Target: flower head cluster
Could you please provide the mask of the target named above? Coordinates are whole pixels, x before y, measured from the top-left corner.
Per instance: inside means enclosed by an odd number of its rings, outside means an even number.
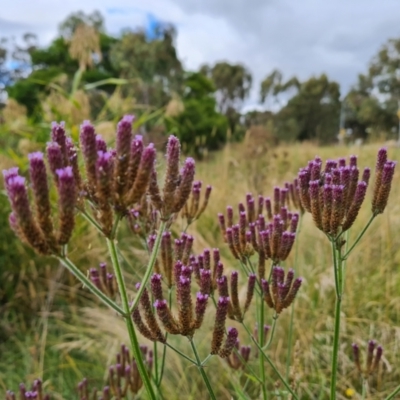
[[[201,291],[197,293],[195,302],[193,302],[191,293],[192,281],[192,268],[184,265],[178,260],[174,266],[174,271],[173,276],[176,287],[177,315],[175,316],[163,294],[162,283],[162,276],[156,273],[151,276],[151,291],[155,301],[153,305],[159,320],[167,332],[173,334],[180,334],[184,336],[193,336],[194,332],[202,325],[208,301],[209,295]],[[137,308],[133,311],[132,317],[140,332],[146,337],[151,340],[166,341],[160,329],[152,308],[147,290],[145,289],[140,300],[141,310]],[[146,325],[144,322],[141,315],[144,314]]]
[[[19,400],[50,400],[50,395],[43,393],[42,382],[40,379],[34,381],[31,390],[27,390],[25,385],[21,383],[19,387]],[[6,400],[16,400],[15,392],[10,391],[6,391]]]
[[[111,298],[115,297],[116,289],[116,282],[115,277],[113,273],[107,272],[107,267],[106,263],[100,263],[99,268],[91,268],[89,271],[89,278],[102,292],[107,294]]]
[[[288,189],[288,195],[289,199],[288,203],[291,204],[294,209],[299,210],[300,213],[303,214],[305,210],[304,209],[301,202],[300,197],[300,191],[299,182],[298,178],[294,178],[293,182],[286,182],[285,184],[285,188]]]
[[[203,253],[197,256],[192,255],[189,260],[189,264],[193,270],[194,275],[197,282],[201,288],[202,292],[208,294],[213,294],[216,289],[218,285],[217,282],[223,275],[224,267],[220,259],[220,254],[219,249],[215,248],[211,251],[208,249],[204,249]]]
[[[127,218],[128,224],[132,232],[140,236],[145,240],[147,236],[154,234],[159,223],[159,216],[157,210],[155,210],[152,204],[149,200],[147,196],[142,196],[140,202],[133,208],[129,210],[127,214]]]
[[[83,196],[88,199],[94,207],[95,217],[107,236],[111,235],[114,211],[125,216],[129,210],[142,199],[148,188],[156,157],[156,151],[153,144],[144,147],[142,136],[138,135],[134,137],[132,131],[132,123],[135,117],[127,115],[122,118],[117,127],[116,140],[116,149],[109,149],[101,136],[96,134],[94,127],[87,120],[81,125],[80,138],[80,146],[84,161],[86,179],[84,183]]]
[[[43,153],[36,152],[29,155],[29,173],[31,180],[31,186],[33,194],[34,209],[32,209],[28,194],[25,178],[19,175],[17,167],[3,171],[5,186],[11,206],[12,212],[9,217],[9,221],[12,228],[22,241],[28,244],[41,254],[59,253],[60,247],[68,243],[74,227],[74,221],[75,207],[77,203],[77,182],[72,166],[60,161],[58,167],[54,172],[58,194],[58,222],[57,227],[53,220],[54,215],[51,208],[47,171]]]
[[[200,202],[202,187],[202,181],[196,181],[192,183],[192,188],[190,196],[188,200],[185,204],[182,210],[181,214],[182,218],[186,219],[188,225],[189,225],[196,220],[199,219],[207,207],[212,190],[212,186],[209,185],[206,187],[202,203],[200,206]]]
[[[275,266],[272,270],[272,275],[271,284],[266,280],[262,279],[261,283],[264,299],[267,304],[270,308],[274,309],[277,314],[281,313],[283,309],[288,308],[293,302],[302,283],[302,278],[298,278],[294,279],[294,272],[291,268],[287,274],[285,280],[285,273],[283,267]]]
[[[361,366],[359,345],[353,343],[352,345],[354,361],[357,369],[365,378],[377,371],[379,366],[380,361],[382,357],[383,351],[383,346],[376,346],[376,342],[373,340],[368,341],[366,364],[365,362],[365,369]]]
[[[136,395],[143,385],[139,372],[136,361],[132,356],[131,358],[128,348],[122,344],[120,353],[117,354],[116,359],[116,364],[109,367],[109,377],[108,381],[111,394],[116,398],[129,398],[129,393],[132,395]],[[140,346],[144,362],[146,366],[148,374],[151,375],[153,360],[153,352],[146,346]],[[109,399],[113,398],[109,395]]]
[[[237,321],[242,322],[245,314],[249,308],[253,298],[255,288],[256,280],[256,274],[251,274],[248,276],[247,287],[244,305],[241,307],[239,299],[239,293],[238,282],[239,274],[237,271],[233,271],[230,276],[229,289],[228,286],[228,281],[226,276],[222,275],[217,281],[219,294],[221,297],[225,297],[229,299],[228,306],[228,317]]]
[[[251,351],[251,347],[243,345],[241,347],[239,340],[237,340],[234,349],[229,357],[225,358],[227,362],[230,367],[231,368],[235,370],[244,369],[249,360]]]
[[[173,277],[174,270],[174,266],[178,261],[185,265],[188,265],[191,254],[194,237],[183,232],[180,237],[174,240],[170,231],[165,231],[162,236],[160,256],[156,261],[154,269],[157,274],[162,274],[166,281],[168,287],[170,288],[174,285],[175,281]],[[156,239],[156,235],[149,235],[147,242],[149,250],[152,251]]]
[[[335,236],[339,233],[348,230],[354,222],[357,216],[365,197],[370,175],[370,171],[367,167],[363,173],[361,180],[359,180],[359,170],[357,166],[357,160],[356,156],[351,156],[348,165],[346,165],[346,159],[342,158],[338,160],[327,160],[324,169],[322,167],[322,160],[318,157],[308,163],[307,167],[301,169],[298,175],[300,190],[300,198],[303,208],[312,214],[315,223],[317,227],[328,235]]]
[[[244,262],[255,252],[259,254],[258,267],[258,273],[260,278],[264,278],[265,274],[265,260],[270,259],[276,264],[282,261],[286,260],[292,248],[295,238],[299,218],[299,214],[290,212],[286,206],[288,198],[289,189],[281,189],[277,187],[274,190],[274,202],[272,203],[270,198],[264,198],[260,195],[258,199],[257,214],[256,213],[255,201],[251,194],[247,195],[246,200],[247,208],[243,203],[239,203],[238,209],[239,213],[239,220],[237,224],[233,224],[233,208],[228,206],[226,212],[226,217],[223,213],[218,215],[220,226],[230,250],[234,257]],[[267,222],[263,213],[264,207],[269,222]]]
[[[95,389],[89,390],[88,380],[85,378],[77,385],[79,400],[86,400],[90,399],[97,400],[126,399],[131,398],[139,392],[143,385],[135,359],[131,357],[128,348],[123,344],[120,351],[116,356],[116,363],[108,368],[108,384],[100,392]],[[18,400],[50,400],[50,395],[43,392],[42,383],[39,379],[34,381],[31,391],[27,390],[25,384],[20,384]],[[153,363],[153,352],[146,346],[140,346],[144,362],[149,375],[151,375]],[[17,398],[12,391],[6,391],[6,400],[16,400]]]
[[[46,148],[47,167],[43,153],[37,152],[29,155],[29,172],[33,197],[34,207],[31,206],[25,179],[19,175],[16,167],[3,172],[7,192],[12,210],[9,220],[12,228],[21,239],[41,254],[58,254],[61,247],[69,242],[74,226],[74,218],[76,209],[84,210],[85,204],[84,200],[88,200],[93,216],[104,235],[108,236],[112,234],[114,215],[127,216],[133,230],[145,236],[153,232],[157,221],[157,210],[167,220],[175,213],[179,213],[186,203],[191,193],[195,170],[194,159],[188,158],[180,171],[179,169],[180,143],[176,137],[170,136],[167,151],[167,169],[162,197],[158,186],[155,168],[156,152],[154,144],[144,145],[142,135],[133,136],[132,129],[133,116],[126,115],[118,123],[116,137],[116,149],[110,149],[100,135],[96,134],[94,126],[88,121],[84,121],[80,129],[80,150],[83,156],[84,168],[80,171],[78,161],[78,151],[70,138],[66,135],[64,123],[52,123],[51,139]],[[58,223],[55,223],[53,208],[50,201],[50,189],[47,169],[49,169],[58,193]],[[211,190],[207,189],[204,205],[199,209],[195,204],[197,200],[193,200],[193,210],[197,216],[204,210]],[[194,187],[192,196],[196,197],[200,186],[198,182]],[[146,196],[148,190],[150,194],[150,203]]]

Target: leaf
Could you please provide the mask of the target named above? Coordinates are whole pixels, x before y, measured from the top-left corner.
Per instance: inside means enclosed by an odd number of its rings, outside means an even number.
[[[129,80],[120,78],[109,78],[102,80],[84,85],[84,90],[90,90],[106,85],[114,85],[119,86],[124,85],[129,83]]]

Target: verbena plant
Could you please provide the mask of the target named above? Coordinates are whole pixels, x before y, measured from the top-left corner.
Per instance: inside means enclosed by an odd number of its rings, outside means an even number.
[[[156,151],[152,144],[145,146],[142,137],[132,133],[133,116],[125,116],[118,124],[115,149],[110,149],[87,120],[81,127],[79,150],[66,134],[64,125],[54,123],[45,154],[38,152],[29,155],[29,188],[16,167],[3,171],[5,186],[11,204],[10,225],[20,239],[39,253],[57,258],[81,283],[125,321],[131,345],[127,347],[122,345],[115,364],[109,368],[108,384],[100,391],[89,389],[86,379],[79,384],[77,392],[80,399],[163,398],[162,383],[168,359],[167,347],[198,369],[210,397],[215,400],[219,391],[209,380],[207,365],[211,357],[221,357],[235,371],[245,372],[246,380],[243,386],[233,385],[231,395],[240,398],[269,398],[271,394],[299,399],[295,383],[288,380],[288,372],[279,371],[268,353],[274,343],[276,327],[282,312],[290,307],[291,318],[289,339],[291,343],[294,312],[293,303],[302,283],[292,269],[285,270],[282,266],[294,246],[303,214],[311,213],[315,224],[326,236],[331,244],[336,296],[329,398],[336,399],[342,298],[345,290],[346,261],[374,219],[386,209],[396,163],[388,160],[386,148],[378,152],[373,189],[371,218],[352,244],[348,244],[348,231],[355,221],[365,197],[370,179],[369,167],[360,174],[356,156],[323,162],[318,156],[301,170],[294,181],[274,190],[272,198],[247,194],[243,203],[239,203],[237,215],[231,205],[217,217],[225,242],[241,271],[227,272],[222,264],[219,249],[206,249],[196,256],[191,249],[195,238],[187,233],[188,227],[200,217],[207,207],[212,189],[195,180],[195,161],[190,157],[180,166],[180,143],[176,137],[170,136],[167,146],[165,168],[163,173],[156,164]],[[68,256],[68,246],[78,212],[104,237],[113,270],[103,263],[84,274]],[[119,228],[125,220],[132,233],[140,238],[148,255],[146,270],[132,293],[128,290],[124,277],[122,254],[118,246],[121,234]],[[363,398],[367,397],[369,377],[379,369],[383,348],[369,340],[365,367],[361,366],[359,347],[353,343],[354,362],[362,380]],[[212,338],[207,356],[201,358],[195,342],[198,331],[208,329],[203,319],[208,309],[213,311]],[[258,372],[252,367],[250,346],[239,346],[238,328],[225,326],[228,318],[243,328],[255,348],[253,354],[258,360]],[[41,381],[36,380],[29,391],[22,383],[18,394],[21,399],[45,399]],[[193,354],[187,354],[170,342],[171,335],[181,335],[189,341]],[[270,366],[281,382],[281,389],[271,389],[267,381],[265,365]],[[153,343],[153,348],[139,345],[139,334]],[[183,219],[186,229],[180,234],[175,233]],[[271,324],[267,325],[267,308],[272,310]],[[393,399],[400,391],[399,385],[387,399]],[[15,394],[9,391],[6,399],[16,399]],[[58,205],[51,204],[57,193]],[[246,280],[244,292],[239,286]],[[288,366],[292,357],[288,352]]]

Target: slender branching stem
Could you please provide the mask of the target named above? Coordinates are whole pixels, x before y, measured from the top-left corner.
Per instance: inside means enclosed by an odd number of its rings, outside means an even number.
[[[165,346],[169,348],[191,363],[197,366],[197,362],[191,358],[186,355],[182,352],[170,344],[169,343],[165,343]]]
[[[338,251],[335,241],[331,241],[333,261],[334,265],[335,283],[336,295],[335,308],[334,327],[333,350],[332,359],[331,376],[330,391],[331,395],[330,399],[332,400],[336,399],[336,387],[338,364],[339,343],[340,335],[341,311],[343,279],[342,263],[342,259],[340,247]]]
[[[275,313],[273,317],[273,321],[272,323],[271,330],[269,333],[269,335],[268,342],[262,347],[264,351],[268,349],[272,342],[276,328],[278,318],[278,314]]]
[[[400,393],[400,384],[394,391],[387,396],[385,400],[390,400],[394,399],[396,395]]]
[[[147,268],[136,296],[130,307],[130,311],[134,310],[138,304],[140,299],[152,273],[154,265],[157,259],[158,252],[160,247],[162,235],[166,227],[166,222],[162,221],[155,241],[153,249],[151,253],[149,262]]]
[[[190,343],[197,362],[197,366],[199,370],[204,382],[206,386],[211,399],[216,400],[217,399],[207,375],[202,364],[196,347],[194,343],[193,338],[189,338]]]
[[[156,397],[146,368],[143,361],[142,353],[140,349],[136,333],[130,313],[129,302],[125,283],[116,248],[115,240],[107,238],[107,243],[117,282],[125,317],[125,320],[129,336],[133,354],[137,363],[138,369],[147,392],[151,399],[156,399]]]
[[[264,309],[265,307],[263,298],[260,295],[259,299],[260,303],[258,317],[258,341],[261,347],[264,345]],[[265,381],[266,381],[265,370],[264,360],[262,356],[259,359],[259,365],[260,377],[262,381],[261,387],[263,398],[263,400],[267,400],[267,395]]]
[[[294,309],[295,302],[292,302],[289,328],[288,339],[287,359],[286,362],[286,379],[288,379],[290,370],[291,356],[293,336],[294,317],[294,313],[295,307]],[[297,269],[299,253],[298,249],[299,243],[299,234],[300,234],[303,215],[304,214],[300,213],[299,221],[296,234],[295,247],[294,252],[294,256],[293,269]],[[271,337],[275,326],[276,319],[274,319],[273,329],[271,332]]]
[[[86,221],[88,221],[92,226],[96,228],[96,229],[100,234],[104,235],[103,229],[102,228],[98,222],[94,219],[92,215],[91,215],[85,210],[79,209],[79,211]]]
[[[367,395],[368,387],[368,381],[364,376],[362,379],[362,400],[365,400]]]
[[[347,259],[350,254],[359,242],[371,224],[377,215],[373,213],[370,218],[366,225],[360,233],[348,251],[344,254],[343,259]]]
[[[164,344],[161,360],[160,372],[158,381],[157,382],[157,383],[158,388],[161,384],[163,377],[165,365],[166,355],[167,346],[165,345]],[[172,290],[170,287],[168,290],[168,303],[169,307],[171,307],[172,299]],[[166,340],[168,340],[168,333],[166,333]]]
[[[58,259],[78,280],[94,294],[105,304],[121,315],[125,314],[124,310],[105,294],[96,286],[92,283],[88,277],[80,271],[76,265],[67,257],[58,257]]]
[[[255,339],[247,326],[242,322],[242,325],[248,334],[249,336],[260,352],[262,356],[268,363],[277,375],[283,384],[290,393],[292,395],[293,399],[298,400],[298,397],[283,376],[282,376],[273,362],[263,350],[256,339]]]

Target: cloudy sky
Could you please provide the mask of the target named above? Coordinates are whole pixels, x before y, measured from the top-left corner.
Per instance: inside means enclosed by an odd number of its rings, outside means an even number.
[[[294,74],[303,79],[315,74],[326,73],[341,84],[343,93],[357,80],[357,74],[365,71],[369,61],[387,39],[400,36],[400,0],[394,0],[250,0],[87,0],[63,0],[14,0],[6,2],[0,10],[0,36],[18,35],[27,31],[37,33],[42,44],[47,44],[55,37],[58,24],[71,12],[79,10],[90,12],[97,9],[104,15],[108,32],[116,34],[124,27],[146,26],[156,20],[174,23],[178,29],[177,48],[186,68],[195,69],[202,64],[222,60],[245,63],[253,74],[256,86],[273,68],[279,68],[287,79]],[[256,104],[256,89],[249,103]]]

